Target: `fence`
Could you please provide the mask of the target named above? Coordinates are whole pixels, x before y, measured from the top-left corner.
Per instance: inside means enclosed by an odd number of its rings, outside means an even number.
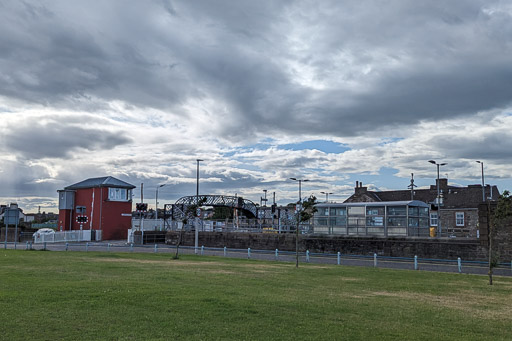
[[[300,263],[315,263],[350,266],[363,266],[379,268],[435,271],[478,274],[485,275],[488,270],[488,263],[484,261],[465,261],[460,258],[446,259],[433,259],[413,257],[393,257],[381,256],[375,253],[370,255],[351,255],[338,252],[333,254],[329,253],[314,253],[302,250],[299,254]],[[163,253],[170,254],[176,253],[176,247],[164,244],[144,245],[135,245],[131,243],[105,243],[97,242],[75,243],[42,243],[34,245],[30,242],[16,244],[19,249],[42,249],[56,251],[76,251],[125,252]],[[195,254],[203,256],[214,256],[285,262],[295,262],[296,255],[294,251],[242,249],[230,248],[211,248],[202,246],[197,248],[190,246],[179,246],[180,254]],[[512,276],[512,261],[510,262],[500,262],[494,270],[494,275]],[[4,243],[4,248],[16,248],[15,243]]]
[[[48,233],[35,233],[33,239],[34,237],[34,243],[49,243],[70,242],[93,241],[102,241],[102,230],[77,230],[75,231],[68,231]]]

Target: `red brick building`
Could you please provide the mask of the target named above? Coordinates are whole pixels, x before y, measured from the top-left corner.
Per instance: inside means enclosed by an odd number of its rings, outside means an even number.
[[[90,230],[101,231],[101,237],[103,240],[116,239],[123,239],[127,237],[127,230],[131,228],[132,192],[135,186],[110,176],[107,177],[91,178],[64,188],[63,190],[59,190],[59,209],[58,230],[64,231],[77,230]]]

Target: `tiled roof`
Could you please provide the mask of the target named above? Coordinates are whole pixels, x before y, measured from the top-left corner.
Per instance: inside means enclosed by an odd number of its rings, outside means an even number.
[[[88,188],[101,187],[109,187],[122,188],[131,189],[135,188],[135,186],[123,181],[113,177],[107,176],[108,177],[91,178],[69,186],[65,187],[66,190],[72,190]]]
[[[454,208],[477,208],[482,201],[482,187],[479,185],[471,185],[467,187],[446,186],[442,189],[443,201],[443,206],[445,209]],[[356,193],[347,199],[344,203],[368,201],[369,198],[374,198],[374,201],[402,201],[411,200],[411,190],[377,191],[367,191],[365,187],[356,188]],[[437,189],[433,186],[429,189],[418,189],[414,190],[413,200],[418,200],[426,203],[430,203],[434,202],[437,196]],[[486,186],[486,196],[489,197],[492,189],[492,196],[493,200],[498,200],[499,192],[497,186]]]

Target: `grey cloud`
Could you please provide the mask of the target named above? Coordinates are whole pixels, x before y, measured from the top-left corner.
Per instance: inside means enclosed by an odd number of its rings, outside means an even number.
[[[451,158],[459,158],[479,160],[491,160],[496,163],[509,163],[512,159],[512,150],[510,147],[510,142],[512,139],[512,134],[507,131],[497,131],[475,138],[472,136],[440,136],[430,140],[432,145],[442,150],[446,150]]]
[[[78,153],[82,150],[108,150],[120,145],[128,143],[132,141],[121,132],[113,132],[105,130],[81,127],[76,125],[70,125],[65,122],[57,122],[55,121],[50,123],[28,122],[22,125],[10,128],[3,137],[5,149],[11,153],[20,155],[28,159],[59,158],[68,158],[74,153]]]
[[[380,2],[324,2],[315,5],[310,2],[166,2],[159,1],[144,4],[116,2],[94,6],[84,3],[50,2],[45,5],[16,4],[4,5],[0,33],[0,43],[11,48],[1,51],[0,64],[3,80],[0,84],[0,95],[56,106],[85,105],[89,108],[101,108],[101,101],[121,100],[136,106],[168,109],[172,112],[188,115],[180,106],[189,100],[210,97],[224,103],[227,110],[216,133],[229,140],[249,139],[266,134],[296,134],[311,133],[323,135],[352,136],[362,132],[379,130],[386,126],[415,124],[422,120],[435,120],[449,116],[468,115],[509,104],[512,90],[512,67],[505,55],[509,55],[512,27],[509,13],[484,11],[500,2],[478,1],[422,4],[398,1],[384,5]],[[312,68],[314,81],[328,84],[324,90],[312,89],[295,83],[288,72],[288,60],[297,62]],[[351,87],[351,81],[364,86],[363,90]],[[304,41],[297,43],[291,39],[292,33]],[[351,56],[351,60],[338,61],[341,55]]]
[[[3,160],[0,166],[0,197],[12,197],[35,196],[50,197],[56,194],[57,185],[52,181],[36,183],[36,180],[41,179],[52,179],[48,169],[40,165],[32,165],[22,161],[15,161]]]

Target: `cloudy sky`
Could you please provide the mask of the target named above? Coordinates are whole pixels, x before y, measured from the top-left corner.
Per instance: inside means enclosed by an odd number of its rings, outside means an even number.
[[[453,186],[481,183],[480,165],[474,160],[484,160],[486,183],[497,184],[501,190],[511,189],[512,137],[512,7],[511,1],[309,1],[184,1],[11,1],[0,2],[0,203],[18,202],[25,211],[56,210],[57,190],[87,178],[111,175],[136,185],[134,202],[140,197],[140,184],[144,182],[144,199],[154,206],[155,186],[166,183],[159,193],[160,205],[195,193],[196,159],[201,158],[201,194],[238,194],[259,203],[264,189],[276,193],[277,202],[284,204],[298,199],[298,186],[289,177],[311,179],[303,187],[304,196],[314,194],[323,199],[322,191],[332,192],[330,199],[340,201],[351,195],[356,179],[375,190],[406,189],[412,172],[419,187],[435,183],[436,169],[428,159],[449,163],[440,170]]]

